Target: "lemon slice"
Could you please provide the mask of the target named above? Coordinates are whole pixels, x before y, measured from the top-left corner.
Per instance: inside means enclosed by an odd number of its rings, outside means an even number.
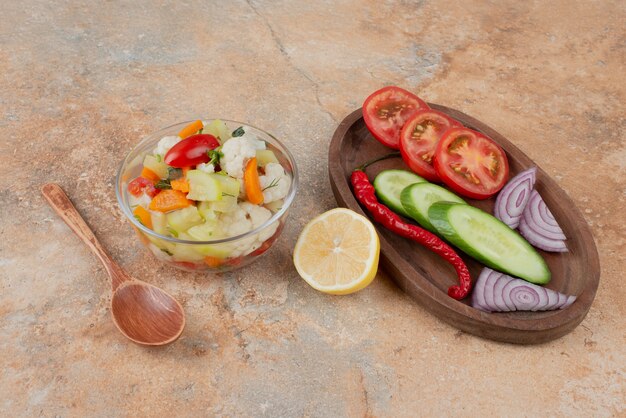
[[[355,292],[364,288],[371,283],[377,273],[380,249],[380,242],[375,228],[368,219],[351,210],[343,208],[336,208],[319,215],[308,223],[301,233],[295,246],[293,259],[295,267],[302,278],[315,289],[330,294],[347,294]]]

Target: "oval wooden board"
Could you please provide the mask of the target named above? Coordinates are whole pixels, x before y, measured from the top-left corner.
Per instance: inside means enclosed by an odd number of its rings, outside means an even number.
[[[583,320],[593,301],[599,282],[600,270],[598,254],[590,229],[581,214],[567,194],[542,170],[538,167],[536,187],[546,202],[568,238],[567,243],[569,252],[557,254],[540,251],[552,271],[552,279],[546,287],[567,294],[577,295],[577,300],[568,309],[546,312],[485,313],[469,306],[469,297],[462,301],[453,300],[446,293],[449,286],[457,282],[457,277],[452,267],[436,255],[415,243],[400,237],[377,224],[381,245],[381,265],[403,290],[427,309],[443,320],[462,330],[485,338],[512,343],[527,344],[541,343],[558,338],[572,330]],[[384,155],[392,151],[374,139],[366,127],[360,109],[347,116],[335,131],[329,150],[329,172],[331,185],[338,204],[368,216],[355,199],[349,183],[350,174],[354,168],[375,157]],[[534,165],[533,161],[499,133],[477,120],[459,111],[431,103],[432,108],[445,112],[468,127],[484,133],[500,144],[507,154],[510,166],[510,177]],[[399,157],[372,164],[366,171],[371,180],[382,170],[392,168],[408,169]],[[484,266],[461,253],[466,262],[474,281]],[[482,201],[466,199],[471,204],[491,213],[495,198]]]

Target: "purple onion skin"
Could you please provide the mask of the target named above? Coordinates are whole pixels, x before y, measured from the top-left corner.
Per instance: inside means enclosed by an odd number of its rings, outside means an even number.
[[[546,311],[566,308],[576,300],[576,296],[569,296],[544,287],[533,284],[521,279],[512,277],[492,270],[488,268],[484,268],[475,283],[471,302],[473,308],[488,312],[529,311]],[[497,298],[495,292],[499,292]]]
[[[517,229],[524,210],[530,198],[536,179],[536,167],[533,167],[520,173],[509,181],[498,194],[494,208],[494,216],[502,221],[512,229]]]

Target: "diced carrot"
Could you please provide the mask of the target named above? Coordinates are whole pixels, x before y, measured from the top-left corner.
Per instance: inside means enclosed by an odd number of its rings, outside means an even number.
[[[203,259],[208,266],[213,268],[221,266],[224,262],[224,259],[212,256],[207,256]]]
[[[151,217],[151,216],[148,210],[141,206],[137,206],[133,211],[133,215],[138,218],[139,222],[140,222],[145,226],[151,229],[153,228]]]
[[[201,129],[203,128],[203,124],[201,120],[196,120],[183,128],[179,133],[178,136],[182,139],[184,139],[196,133]]]
[[[166,212],[190,206],[192,202],[186,198],[186,194],[178,190],[167,189],[162,191],[153,198],[149,205],[149,209],[162,212]]]
[[[173,190],[178,190],[184,193],[188,193],[190,189],[189,190],[189,185],[185,178],[182,178],[180,179],[171,180],[170,183]]]
[[[140,176],[146,179],[150,180],[154,182],[161,180],[160,176],[153,171],[146,167],[143,167]]]
[[[259,205],[263,203],[264,199],[260,183],[257,167],[257,161],[255,156],[247,162],[244,173],[244,185],[247,199],[251,204]]]

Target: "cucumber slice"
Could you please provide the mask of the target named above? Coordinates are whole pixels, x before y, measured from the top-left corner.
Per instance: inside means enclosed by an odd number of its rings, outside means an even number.
[[[262,149],[260,150],[256,150],[256,153],[257,163],[259,167],[262,167],[270,163],[279,163],[279,161],[273,151],[266,149]]]
[[[220,183],[222,194],[222,199],[211,203],[211,207],[214,211],[221,212],[228,212],[236,209],[238,198],[240,191],[240,184],[238,180],[234,178],[215,173],[216,174],[209,174]]]
[[[426,229],[437,234],[436,228],[431,223],[428,217],[428,209],[434,202],[445,201],[460,203],[466,203],[465,201],[453,193],[438,185],[430,183],[424,182],[410,185],[401,191],[400,199],[403,207],[410,216]]]
[[[169,172],[168,165],[164,162],[160,160],[154,155],[146,155],[143,162],[144,167],[149,169],[159,176],[162,180],[168,178]]]
[[[218,224],[217,220],[208,220],[201,224],[192,227],[188,229],[187,233],[192,239],[200,241],[208,241],[217,239],[221,238],[218,229]]]
[[[196,245],[190,244],[172,243],[169,250],[172,256],[175,261],[191,262],[195,262],[203,260],[205,255],[201,253],[198,249]],[[181,234],[186,237],[182,239],[189,239],[189,237],[184,234]]]
[[[524,279],[532,283],[543,284],[550,282],[551,274],[547,265],[541,256],[523,237],[493,216],[477,208],[465,204],[446,202],[438,202],[431,205],[428,211],[429,220],[441,235],[453,244],[466,253],[487,266]]]
[[[168,226],[174,231],[174,236],[178,235],[179,237],[182,232],[186,231],[193,226],[203,223],[203,220],[195,206],[190,206],[185,208],[173,211],[166,214],[167,222]]]
[[[213,208],[212,207],[212,202],[199,202],[197,207],[200,215],[205,221],[213,220],[217,219],[217,214]]]
[[[230,132],[225,124],[226,123],[219,119],[216,119],[204,127],[203,133],[211,134],[220,140],[220,143],[222,143],[231,137]]]
[[[186,253],[190,256],[190,261],[197,261],[199,255],[201,259],[207,256],[219,258],[225,258],[229,256],[237,245],[233,243],[220,243],[218,244],[202,244],[186,245],[191,251]],[[196,237],[206,234],[201,240],[208,240],[217,239],[215,236],[208,236],[207,231],[211,228],[198,228],[193,231]],[[188,233],[182,233],[180,236],[181,239],[192,240],[200,240]],[[184,244],[176,244],[180,246]]]
[[[166,236],[170,235],[168,229],[166,214],[156,211],[150,211],[151,218],[154,231],[159,234]],[[146,234],[145,236],[160,250],[167,254],[171,254],[171,249],[174,244],[159,238]]]
[[[154,231],[158,234],[168,236],[166,214],[162,212],[156,211],[150,211],[151,219]]]
[[[385,170],[379,173],[374,180],[373,184],[377,196],[381,202],[397,213],[406,217],[410,217],[409,213],[403,208],[400,198],[401,191],[406,187],[412,184],[426,182],[423,178],[411,172],[404,170],[393,169],[389,170]]]
[[[199,201],[217,201],[222,199],[222,193],[221,182],[216,179],[214,175],[198,170],[190,170],[187,174],[187,182],[188,180],[190,190],[187,196],[188,199]]]

